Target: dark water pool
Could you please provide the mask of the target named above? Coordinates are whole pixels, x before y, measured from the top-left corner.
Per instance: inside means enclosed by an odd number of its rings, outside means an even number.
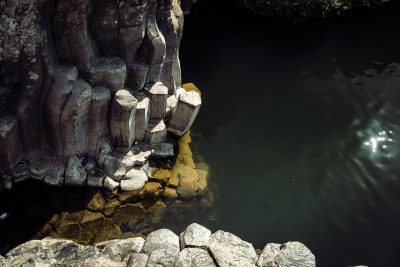
[[[318,266],[346,266],[358,264],[373,266],[400,266],[400,74],[398,65],[389,63],[400,62],[399,3],[384,9],[362,10],[346,17],[326,20],[314,20],[294,25],[290,23],[258,17],[221,1],[204,0],[196,5],[186,20],[181,56],[184,81],[194,81],[202,90],[204,104],[193,129],[195,149],[211,167],[211,179],[218,185],[218,198],[215,204],[216,220],[214,227],[230,231],[261,248],[268,242],[280,242],[298,240],[304,243],[316,254]]]

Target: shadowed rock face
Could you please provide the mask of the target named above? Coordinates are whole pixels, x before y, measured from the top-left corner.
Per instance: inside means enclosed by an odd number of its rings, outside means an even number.
[[[175,98],[176,90],[182,87],[179,57],[179,49],[183,26],[183,15],[179,0],[50,0],[15,1],[0,0],[2,12],[0,23],[0,119],[5,121],[13,118],[12,127],[5,129],[0,160],[0,174],[13,169],[22,158],[33,162],[42,160],[41,155],[52,152],[57,158],[50,160],[60,165],[66,165],[70,157],[77,156],[83,165],[87,157],[101,159],[97,152],[99,140],[110,138],[114,146],[127,153],[135,142],[160,143],[165,140],[169,118],[178,118],[174,105],[166,105],[168,96]],[[178,137],[187,132],[187,123],[183,122]],[[151,93],[158,88],[163,88],[163,95]],[[154,125],[163,125],[163,131],[154,131]],[[136,116],[136,108],[146,95],[150,96],[140,105]],[[43,173],[44,177],[60,176]]]

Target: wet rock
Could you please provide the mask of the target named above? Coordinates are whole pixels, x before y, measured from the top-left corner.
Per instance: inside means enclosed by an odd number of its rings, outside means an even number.
[[[159,224],[166,215],[167,213],[167,205],[161,200],[157,200],[152,206],[148,208],[148,212],[150,216],[150,221],[154,224]]]
[[[59,186],[64,184],[64,179],[65,165],[62,161],[58,160],[56,160],[52,162],[48,172],[45,176],[43,180],[46,184],[55,186]]]
[[[19,134],[18,121],[16,116],[9,114],[5,114],[0,119],[0,170],[9,170],[13,168],[23,157],[21,142],[19,138]]]
[[[178,197],[178,195],[176,189],[168,187],[166,187],[163,192],[163,197],[167,202],[168,203],[169,203],[177,199]]]
[[[138,190],[144,187],[144,186],[148,179],[148,177],[145,172],[141,169],[132,169],[126,173],[124,179],[120,181],[120,186],[122,191],[131,191]]]
[[[135,253],[131,254],[127,264],[127,267],[146,267],[148,260],[149,256],[143,253]]]
[[[312,253],[305,245],[299,242],[288,242],[283,245],[272,243],[266,245],[261,254],[257,262],[257,266],[262,267],[272,266],[283,267],[290,267],[294,266],[303,267],[311,267],[316,266],[315,256]]]
[[[219,266],[235,266],[239,267],[246,266],[255,266],[257,259],[257,255],[252,245],[249,243],[242,240],[238,237],[230,233],[219,230],[211,235],[208,246],[214,258]]]
[[[146,130],[145,131],[145,137],[144,139],[146,143],[151,144],[159,143],[163,142],[165,138],[167,133],[167,129],[165,124],[163,120],[159,120],[161,121],[150,121]]]
[[[93,93],[89,109],[88,118],[88,133],[87,131],[88,138],[87,147],[87,151],[89,155],[95,155],[98,140],[109,133],[108,124],[108,109],[111,99],[111,95],[109,89],[102,87],[93,87]]]
[[[188,199],[202,195],[206,192],[207,188],[207,182],[204,176],[199,176],[197,170],[190,167],[183,165],[174,168],[173,171],[172,176],[179,177],[179,185],[177,189],[178,194],[184,199]]]
[[[157,180],[164,183],[167,183],[171,174],[170,170],[166,169],[153,168],[149,168],[149,170],[147,171],[149,178]]]
[[[121,59],[116,57],[112,58],[108,58],[102,57],[103,58],[98,58],[95,62],[91,67],[88,74],[88,78],[89,83],[93,86],[104,86],[111,90],[111,92],[115,92],[123,88],[126,77],[126,67],[125,62]]]
[[[153,119],[157,119],[162,120],[166,117],[165,116],[167,105],[168,88],[164,86],[161,82],[156,82],[156,83],[146,90],[146,92],[148,95],[150,99],[150,118]]]
[[[140,91],[144,88],[146,81],[147,74],[149,70],[149,65],[145,63],[135,63],[130,66],[128,79],[127,81],[127,85],[134,91]]]
[[[192,247],[207,247],[211,234],[210,230],[196,223],[193,223],[186,228],[185,231],[180,234],[181,248],[184,248],[189,246]]]
[[[149,267],[170,266],[174,266],[174,263],[179,252],[173,251],[169,249],[158,249],[151,252],[146,266]]]
[[[135,120],[136,125],[135,126],[135,140],[138,141],[144,141],[145,133],[145,131],[147,127],[150,113],[150,102],[148,97],[143,97],[139,102],[136,109]]]
[[[147,218],[147,212],[142,203],[137,203],[133,204],[130,203],[120,206],[117,212],[112,218],[116,225],[124,225],[129,226],[132,230],[131,226]]]
[[[87,135],[87,120],[92,94],[92,90],[89,84],[80,79],[76,81],[72,81],[72,93],[65,105],[61,115],[61,137],[63,146],[64,156],[82,155],[86,153]]]
[[[108,176],[106,176],[103,183],[104,188],[108,189],[108,190],[112,191],[117,188],[119,187],[119,182],[115,181],[115,180]]]
[[[168,124],[168,131],[177,135],[180,136],[184,135],[189,129],[192,125],[197,116],[201,106],[201,97],[197,92],[193,91],[185,92],[180,94],[174,111],[171,119]]]
[[[95,194],[87,205],[87,209],[94,212],[99,212],[103,210],[105,205],[105,201],[103,196],[101,192],[100,191]]]
[[[152,152],[151,156],[155,158],[169,158],[174,156],[174,151],[173,144],[165,142],[160,142],[162,143],[152,144],[151,146]]]
[[[76,186],[81,186],[86,184],[86,181],[87,175],[83,166],[80,160],[77,156],[73,156],[68,159],[68,160],[65,172],[65,185]]]
[[[76,67],[75,66],[61,65],[57,65],[54,69],[54,73],[53,78],[56,83],[59,81],[77,80],[78,78],[78,71]]]
[[[167,229],[159,229],[149,234],[147,238],[143,248],[143,252],[148,254],[149,253],[159,250],[164,249],[168,251],[171,251],[175,256],[179,253],[180,249],[179,240],[178,236],[171,231]]]
[[[111,107],[110,118],[110,128],[113,139],[116,146],[121,147],[131,147],[135,137],[135,113],[138,102],[127,90],[118,90],[114,97]]]
[[[162,188],[162,186],[160,183],[156,182],[148,182],[147,184],[146,182],[143,192],[143,197],[147,199],[154,199],[158,197]]]
[[[217,267],[213,261],[213,260],[207,251],[203,249],[199,248],[184,248],[179,254],[177,258],[174,266],[177,267]]]

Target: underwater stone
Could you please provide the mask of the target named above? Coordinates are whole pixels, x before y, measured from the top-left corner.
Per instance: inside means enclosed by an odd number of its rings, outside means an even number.
[[[94,155],[96,150],[97,143],[100,138],[107,135],[109,133],[108,124],[108,109],[111,98],[110,92],[107,88],[103,87],[93,87],[93,93],[89,109],[88,118],[88,131],[87,153],[90,155]]]
[[[98,58],[92,66],[89,71],[87,79],[92,86],[104,86],[108,88],[113,92],[123,88],[125,83],[126,75],[126,67],[125,62],[121,59],[116,57],[110,58],[106,58]]]
[[[152,144],[159,143],[163,142],[165,138],[167,133],[167,129],[165,124],[163,120],[159,120],[161,121],[150,121],[146,130],[145,131],[145,136],[144,141],[149,144]]]
[[[61,135],[64,151],[64,156],[82,155],[86,153],[87,135],[87,121],[90,103],[91,102],[92,92],[91,86],[82,80],[71,81],[73,87],[71,95],[66,103],[61,115]]]
[[[249,243],[230,233],[219,230],[211,235],[209,242],[208,247],[214,258],[219,266],[225,266],[238,267],[249,266],[247,267],[255,266],[257,259],[257,255],[252,245]]]
[[[114,152],[107,156],[107,157],[104,162],[103,166],[106,173],[108,175],[119,181],[120,180],[124,177],[127,172],[133,168],[136,164],[134,154],[130,151],[124,154],[118,152]]]
[[[9,170],[16,166],[19,161],[23,158],[22,147],[21,142],[19,138],[19,134],[18,121],[16,116],[10,114],[6,114],[0,118],[0,170]]]
[[[196,118],[201,106],[201,99],[200,94],[194,91],[190,91],[188,92],[184,92],[180,94],[176,106],[171,119],[168,124],[168,131],[180,136],[184,135],[190,128]]]
[[[76,186],[81,186],[85,184],[86,182],[87,175],[83,166],[80,160],[77,156],[73,156],[68,159],[68,160],[65,172],[65,185]]]
[[[167,105],[168,88],[164,86],[161,82],[157,82],[147,90],[146,91],[150,99],[150,118],[153,119],[158,119],[162,120],[166,117],[165,116]]]
[[[114,143],[118,147],[123,147],[127,148],[131,147],[135,137],[135,113],[138,102],[127,90],[117,90],[111,105],[110,118],[110,128]]]

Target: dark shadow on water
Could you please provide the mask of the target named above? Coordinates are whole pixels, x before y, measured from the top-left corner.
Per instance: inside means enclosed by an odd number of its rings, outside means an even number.
[[[215,227],[231,231],[261,249],[266,243],[298,240],[306,244],[316,254],[319,266],[347,266],[361,264],[372,266],[399,266],[400,210],[400,73],[398,64],[388,65],[393,62],[400,62],[399,2],[385,8],[364,9],[342,17],[324,20],[316,19],[294,25],[289,22],[260,17],[238,9],[227,1],[218,2],[205,0],[198,3],[186,19],[181,51],[183,81],[196,83],[202,91],[203,105],[192,131],[198,134],[192,145],[209,164],[213,173],[211,178],[219,187],[219,199],[215,206],[218,217]]]

